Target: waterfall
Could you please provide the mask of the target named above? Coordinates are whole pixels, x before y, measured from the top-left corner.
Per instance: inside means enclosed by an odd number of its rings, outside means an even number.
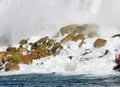
[[[119,26],[120,19],[119,18],[120,12],[120,8],[119,3],[120,5],[120,0],[1,0],[0,3],[0,37],[7,37],[9,41],[9,45],[10,43],[12,44],[17,43],[20,39],[24,38],[28,38],[28,37],[37,35],[40,36],[44,36],[48,35],[52,36],[54,34],[63,26],[69,24],[78,24],[91,23],[106,24],[120,27]],[[12,38],[12,43],[11,41]]]

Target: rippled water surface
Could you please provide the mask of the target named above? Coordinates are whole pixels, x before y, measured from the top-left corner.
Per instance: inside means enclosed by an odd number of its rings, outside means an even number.
[[[120,83],[120,76],[96,76],[80,75],[65,76],[53,74],[28,74],[26,75],[20,75],[4,76],[0,76],[0,87],[25,87],[23,86],[28,87],[93,87],[95,86],[99,87],[97,86],[107,87],[111,87],[115,86],[119,87]]]

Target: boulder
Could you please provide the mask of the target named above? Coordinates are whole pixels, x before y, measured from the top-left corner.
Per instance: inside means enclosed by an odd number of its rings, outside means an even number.
[[[18,43],[21,45],[27,44],[29,42],[25,39],[23,39]]]
[[[23,55],[21,52],[17,52],[13,53],[10,57],[10,61],[11,60],[17,63],[21,63],[21,62]]]
[[[16,47],[9,47],[8,46],[7,51],[16,51]]]
[[[89,37],[93,37],[98,36],[97,30],[98,32],[99,26],[97,24],[91,23],[89,24],[85,24],[81,25],[82,33],[83,34],[88,36]]]
[[[2,61],[4,63],[10,60],[9,59],[7,56],[3,56]]]
[[[28,52],[28,49],[26,48],[20,47],[19,46],[18,51],[22,53],[23,52]]]
[[[22,61],[21,63],[26,64],[32,64],[32,55],[31,54],[27,54],[23,56]]]
[[[99,38],[94,42],[93,46],[97,48],[101,47],[105,45],[107,41],[105,39]]]
[[[46,50],[47,46],[47,43],[44,43],[40,45],[35,49],[41,51],[43,50]]]
[[[85,39],[85,38],[84,34],[80,34],[76,36],[73,38],[73,42],[74,40],[76,43],[76,41]]]
[[[57,41],[51,50],[53,55],[54,54],[55,55],[59,53],[62,48],[62,47],[61,43],[58,42]]]
[[[0,68],[1,66],[2,68],[3,62],[0,61]]]
[[[99,26],[96,24],[85,24],[81,25],[75,24],[70,24],[72,25],[68,25],[66,26],[61,28],[59,32],[58,34],[57,32],[58,35],[54,35],[57,36],[59,36],[59,33],[60,33],[60,35],[64,36],[66,34],[72,34],[70,33],[75,34],[83,34],[89,37],[99,36],[98,35],[97,30],[98,32]]]
[[[49,39],[47,43],[48,46],[54,45],[55,44],[55,40],[51,39]]]
[[[5,71],[18,70],[19,70],[19,67],[16,62],[12,61],[9,61],[5,66]]]
[[[120,70],[120,65],[119,64],[114,67],[113,66],[113,70]]]
[[[40,39],[31,45],[31,50],[36,50],[39,46],[43,44],[47,44],[47,42],[49,39],[49,37],[47,36],[45,37]]]
[[[120,34],[116,34],[111,37],[120,37]]]
[[[70,33],[74,34],[78,33],[77,30],[79,30],[79,32],[82,32],[81,26],[76,24],[71,24],[73,25],[68,25],[64,27],[63,26],[60,30],[60,34],[63,36],[66,34],[72,34]]]
[[[60,43],[65,43],[73,39],[74,38],[74,34],[68,34],[67,36],[60,41]]]
[[[5,54],[6,53],[2,52],[0,54],[0,61],[1,61],[3,57]]]

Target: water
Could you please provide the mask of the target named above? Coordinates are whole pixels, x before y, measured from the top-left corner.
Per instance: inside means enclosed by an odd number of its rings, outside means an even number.
[[[114,26],[119,28],[120,26],[119,27],[120,18],[119,20],[120,9],[120,5],[119,7],[120,1],[118,0],[74,0],[50,0],[52,1],[46,0],[34,0],[36,1],[30,0],[0,0],[0,33],[1,31],[0,37],[3,36],[7,36],[7,37],[9,41],[12,45],[16,43],[18,43],[18,41],[24,38],[28,38],[35,35],[42,36],[48,35],[52,36],[62,27],[69,24],[75,24],[94,23],[101,24],[102,26],[107,25],[111,27]],[[52,32],[47,32],[49,30]]]
[[[64,50],[57,56],[53,57],[49,57],[42,60],[34,60],[32,65],[26,65],[20,64],[20,71],[12,71],[8,72],[0,71],[0,87],[5,87],[3,86],[10,87],[24,87],[22,86],[31,87],[39,87],[37,86],[44,87],[100,87],[98,86],[107,87],[115,87],[120,85],[119,72],[114,71],[111,69],[115,66],[114,59],[114,55],[116,54],[115,49],[118,49],[118,54],[120,51],[120,38],[111,38],[109,37],[115,34],[120,33],[119,25],[120,21],[119,14],[120,16],[120,0],[50,0],[0,0],[0,46],[0,50],[5,49],[1,47],[3,45],[17,45],[18,41],[24,38],[28,38],[32,36],[36,36],[30,41],[35,41],[41,37],[43,37],[47,35],[52,37],[58,32],[60,28],[66,25],[70,24],[74,24],[95,23],[101,26],[100,30],[101,37],[107,39],[108,42],[107,45],[102,48],[98,49],[94,49],[91,44],[95,41],[96,37],[91,39],[86,39],[87,44],[80,49],[76,46],[80,43],[75,43],[71,42],[64,45]],[[80,54],[85,52],[82,50],[89,48],[91,49],[92,53],[86,56],[80,56]],[[109,50],[109,54],[107,56],[98,59],[98,56],[100,56],[104,53],[106,49]],[[71,61],[68,57],[72,55],[74,59]],[[70,45],[71,50],[66,48]],[[45,63],[42,66],[41,63]]]
[[[116,86],[114,87],[119,87],[120,83],[119,84],[120,78],[119,80],[120,76],[119,75],[117,76],[112,75],[110,76],[105,76],[99,77],[95,76],[81,75],[76,75],[66,76],[54,74],[27,74],[29,75],[25,74],[27,75],[22,75],[6,76],[0,76],[1,80],[0,78],[0,87],[12,87],[10,86],[17,87],[29,87],[27,86],[32,87],[112,87]]]

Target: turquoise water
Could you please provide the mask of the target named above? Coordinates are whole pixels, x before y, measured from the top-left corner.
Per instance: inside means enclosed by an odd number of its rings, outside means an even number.
[[[18,75],[4,76],[0,76],[0,87],[117,87],[115,86],[119,87],[120,83],[120,76],[96,76],[80,75],[76,75],[66,76],[54,74],[27,74],[25,75]]]

